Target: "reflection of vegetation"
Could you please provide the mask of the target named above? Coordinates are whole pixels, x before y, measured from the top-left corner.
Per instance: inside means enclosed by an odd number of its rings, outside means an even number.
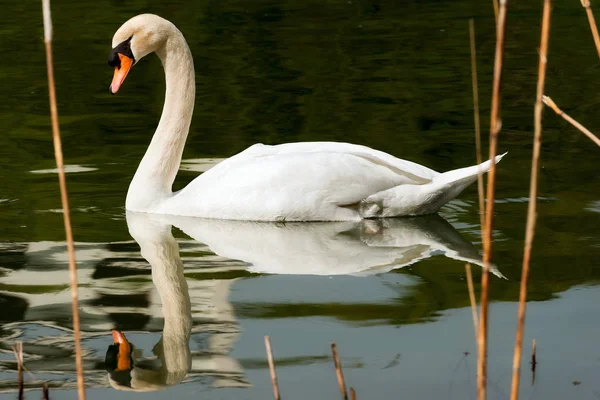
[[[278,304],[261,303],[253,304],[235,304],[236,314],[242,317],[259,319],[311,317],[317,316],[334,317],[345,321],[389,324],[396,325],[410,323],[423,322],[428,319],[423,316],[417,316],[420,312],[414,312],[410,306],[404,307],[400,304],[354,304],[346,302],[343,303],[326,303],[312,304],[308,303]],[[424,314],[431,314],[431,304],[422,304],[427,310]]]
[[[0,283],[0,290],[3,291],[16,293],[37,294],[50,293],[54,293],[69,289],[70,285],[45,285],[41,284],[37,285],[15,285]]]
[[[211,272],[187,273],[186,276],[187,279],[202,280],[216,280],[214,279],[223,280],[227,280],[240,278],[244,277],[248,277],[257,276],[257,274],[249,272],[245,270],[237,270],[221,271],[215,270],[217,271]]]
[[[295,304],[259,303],[234,303],[237,316],[262,319],[273,318],[321,317],[331,317],[346,321],[364,324],[387,324],[398,325],[424,322],[436,319],[441,311],[470,306],[464,278],[464,265],[457,262],[434,258],[419,263],[410,268],[411,274],[421,278],[417,284],[411,287],[407,294],[405,286],[399,287],[398,297],[391,303],[352,303],[348,300],[341,303],[299,303]],[[582,271],[582,275],[575,269],[544,270],[545,279],[530,280],[529,295],[530,301],[543,301],[552,299],[559,293],[575,285],[591,281],[600,282],[598,272],[586,276],[587,268]],[[514,301],[519,298],[519,281],[513,278],[508,281],[493,278],[491,287],[493,301]],[[475,271],[475,284],[477,293],[479,284],[479,271]],[[407,273],[407,268],[392,273]],[[386,285],[394,290],[393,283]],[[594,266],[593,261],[589,260],[589,265]],[[557,273],[553,279],[552,272]],[[517,267],[512,269],[518,271]]]
[[[277,358],[276,364],[278,368],[280,367],[289,366],[312,365],[318,362],[332,362],[332,357],[328,355],[319,355],[317,356],[302,356],[282,358]],[[242,359],[238,360],[244,369],[264,369],[269,368],[268,362],[264,359]]]

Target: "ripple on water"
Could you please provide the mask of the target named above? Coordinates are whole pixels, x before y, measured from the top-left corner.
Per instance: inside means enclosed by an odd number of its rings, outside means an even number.
[[[64,168],[65,173],[74,173],[89,172],[99,170],[95,167],[93,167],[74,164],[72,165],[65,165]],[[31,173],[38,174],[58,174],[58,168],[52,168],[50,169],[44,169],[28,171]]]
[[[528,203],[530,198],[526,197],[514,197],[512,198],[508,198],[496,199],[495,202],[497,204],[501,204],[522,203]],[[537,201],[541,203],[545,203],[557,201],[559,200],[558,198],[549,196],[538,196]]]
[[[590,202],[589,206],[585,208],[585,210],[594,212],[599,213],[600,213],[600,200],[596,201]]]
[[[89,206],[91,207],[78,207],[71,209],[71,212],[80,212],[84,213],[97,212],[99,211],[97,207]],[[65,211],[61,208],[59,209],[35,210],[34,212],[37,213],[62,213]]]

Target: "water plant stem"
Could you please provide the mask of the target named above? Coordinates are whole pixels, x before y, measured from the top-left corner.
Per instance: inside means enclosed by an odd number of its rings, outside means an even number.
[[[573,125],[574,127],[578,129],[594,142],[596,145],[600,146],[600,139],[596,136],[590,131],[574,119],[567,114],[561,109],[557,106],[555,102],[548,96],[543,96],[542,100],[547,106],[551,108],[554,112]]]
[[[20,400],[24,399],[24,385],[23,372],[24,368],[23,363],[23,348],[22,343],[23,342],[19,341],[14,351],[17,362],[18,380],[18,399]]]
[[[472,275],[470,263],[465,265],[466,272],[468,289],[471,307],[475,334],[475,338],[477,341],[478,331],[478,316],[476,306],[476,300],[474,292],[474,288]]]
[[[530,267],[530,262],[536,222],[539,160],[540,156],[542,139],[542,119],[543,107],[542,100],[544,91],[546,71],[551,11],[551,0],[544,0],[541,35],[541,42],[539,52],[538,77],[536,99],[534,110],[534,134],[529,197],[525,242],[520,289],[517,330],[513,361],[513,371],[511,391],[511,400],[517,400],[520,380],[520,370],[527,295],[527,285]]]
[[[339,356],[337,351],[337,347],[336,343],[332,343],[331,346],[337,378],[340,389],[341,395],[344,400],[348,400],[348,396],[347,394],[345,382]]]
[[[500,87],[502,68],[507,0],[500,0],[498,19],[496,26],[496,41],[491,111],[490,126],[490,140],[489,159],[492,160],[490,169],[488,173],[487,197],[487,204],[485,216],[485,225],[483,241],[484,253],[484,265],[481,282],[480,317],[479,322],[477,379],[478,385],[478,400],[486,400],[487,357],[488,298],[489,292],[489,265],[491,260],[493,224],[496,168],[495,158],[497,153],[497,145],[499,132],[501,125],[499,117],[500,109]]]
[[[279,390],[278,385],[274,362],[272,352],[270,340],[269,336],[265,336],[264,339],[267,356],[270,372],[273,389],[274,396],[275,400],[279,400],[281,399]]]
[[[493,3],[494,13],[496,24],[498,20],[499,10],[498,0],[492,0]]]
[[[476,162],[479,166],[482,162],[480,120],[478,86],[476,56],[475,33],[474,21],[472,17],[469,21],[470,46],[471,58],[472,85],[473,97],[473,102],[475,133],[476,155]],[[485,221],[484,216],[484,189],[482,171],[478,172],[477,182],[480,219],[480,226],[482,234]]]
[[[581,0],[582,5],[586,11],[590,27],[598,54],[600,58],[600,35],[599,35],[594,16],[592,11],[591,6],[590,0]]]
[[[357,400],[357,398],[355,390],[352,386],[350,389],[350,396],[351,400]]]
[[[537,362],[536,353],[536,341],[537,340],[533,339],[532,344],[532,354],[531,361],[532,381],[532,386],[534,385],[535,381],[535,375]]]
[[[61,141],[58,118],[53,66],[52,51],[52,23],[50,9],[50,0],[42,0],[44,32],[44,40],[45,44],[49,94],[50,110],[52,126],[52,133],[56,163],[58,172],[61,197],[69,263],[70,280],[72,299],[72,310],[78,387],[78,396],[80,400],[85,400],[85,391],[84,387],[81,342],[80,327],[78,307],[77,273],[76,269],[74,245],[70,219],[70,215]]]

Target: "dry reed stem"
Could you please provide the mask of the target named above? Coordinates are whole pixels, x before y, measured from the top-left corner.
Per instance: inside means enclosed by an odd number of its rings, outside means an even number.
[[[20,400],[24,399],[24,384],[23,373],[24,369],[23,362],[24,358],[23,357],[23,345],[21,341],[19,341],[13,351],[14,351],[17,362],[18,380],[18,399]]]
[[[493,2],[494,12],[495,18],[496,24],[498,20],[499,11],[498,0],[492,0]]]
[[[465,265],[467,279],[468,289],[471,307],[474,327],[475,336],[475,340],[477,340],[478,332],[478,316],[476,306],[476,300],[474,292],[474,288],[472,275],[470,263]]]
[[[338,382],[340,389],[341,395],[344,400],[348,400],[348,397],[342,369],[338,353],[336,344],[332,342],[331,346],[336,372]]]
[[[357,400],[355,389],[352,386],[350,389],[350,394],[351,400]]]
[[[279,400],[281,399],[279,390],[278,385],[274,362],[272,352],[270,340],[269,336],[265,336],[264,338],[269,367],[272,383],[274,396],[275,400]]]
[[[471,60],[472,84],[474,112],[475,137],[476,151],[476,160],[478,166],[482,163],[480,122],[479,101],[477,74],[476,54],[474,21],[472,17],[469,21],[470,44]],[[483,236],[484,222],[484,190],[482,172],[480,168],[478,175],[477,180],[480,220],[480,228]]]
[[[49,400],[49,391],[48,384],[46,383],[44,383],[43,388],[43,400]]]
[[[35,380],[36,379],[34,375],[25,368],[24,364],[24,360],[22,346],[22,342],[17,342],[17,346],[13,346],[12,350],[15,357],[15,360],[17,360],[17,364],[18,370],[21,369],[20,373],[24,372],[27,372],[31,378]]]
[[[536,353],[536,341],[537,340],[533,339],[532,344],[532,354],[531,361],[532,381],[532,386],[534,385],[535,381],[535,374],[537,362]]]
[[[54,78],[52,51],[52,23],[50,11],[50,0],[42,0],[44,32],[44,39],[46,51],[47,71],[48,77],[50,110],[52,125],[52,133],[55,157],[58,171],[60,189],[69,261],[69,266],[72,300],[73,327],[74,332],[78,389],[78,396],[80,400],[85,400],[85,391],[84,387],[81,344],[80,325],[79,321],[78,304],[77,275],[73,237],[71,228],[70,215],[61,141],[58,118]]]
[[[500,127],[499,113],[500,103],[500,85],[502,69],[507,0],[500,0],[499,7],[498,21],[496,25],[496,41],[492,97],[490,125],[490,143],[489,158],[491,162],[491,167],[488,173],[487,198],[487,205],[485,217],[485,226],[483,239],[484,249],[484,265],[481,283],[480,313],[478,343],[478,361],[477,374],[478,400],[486,400],[487,360],[487,338],[488,316],[489,276],[489,266],[491,258],[492,244],[491,240],[493,225],[496,166],[495,159],[497,152],[497,144]]]
[[[551,0],[544,0],[541,35],[541,41],[539,54],[538,77],[536,99],[534,111],[534,139],[531,170],[530,185],[525,244],[522,269],[518,315],[518,321],[513,362],[513,371],[511,393],[511,400],[517,400],[518,396],[520,380],[520,370],[527,295],[527,284],[529,275],[532,246],[535,234],[537,203],[539,160],[541,151],[542,135],[542,118],[543,108],[542,101],[545,82],[550,24],[551,10]]]
[[[600,146],[600,139],[596,136],[590,131],[563,111],[563,110],[559,108],[553,100],[548,96],[543,96],[542,101],[549,107],[557,114],[574,126],[574,127],[578,129],[594,142],[596,145]]]
[[[600,56],[600,38],[593,13],[591,7],[590,0],[581,0],[581,5],[585,8],[591,30],[597,51],[599,58]]]

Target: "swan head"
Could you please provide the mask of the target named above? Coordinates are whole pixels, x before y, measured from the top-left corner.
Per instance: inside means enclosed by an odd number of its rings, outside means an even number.
[[[165,45],[170,33],[175,28],[172,23],[156,15],[150,14],[142,14],[134,17],[125,22],[116,32],[113,37],[112,44],[112,49],[109,55],[108,64],[115,68],[112,82],[109,89],[114,94],[118,91],[130,70],[140,59],[149,54],[156,51]]]

